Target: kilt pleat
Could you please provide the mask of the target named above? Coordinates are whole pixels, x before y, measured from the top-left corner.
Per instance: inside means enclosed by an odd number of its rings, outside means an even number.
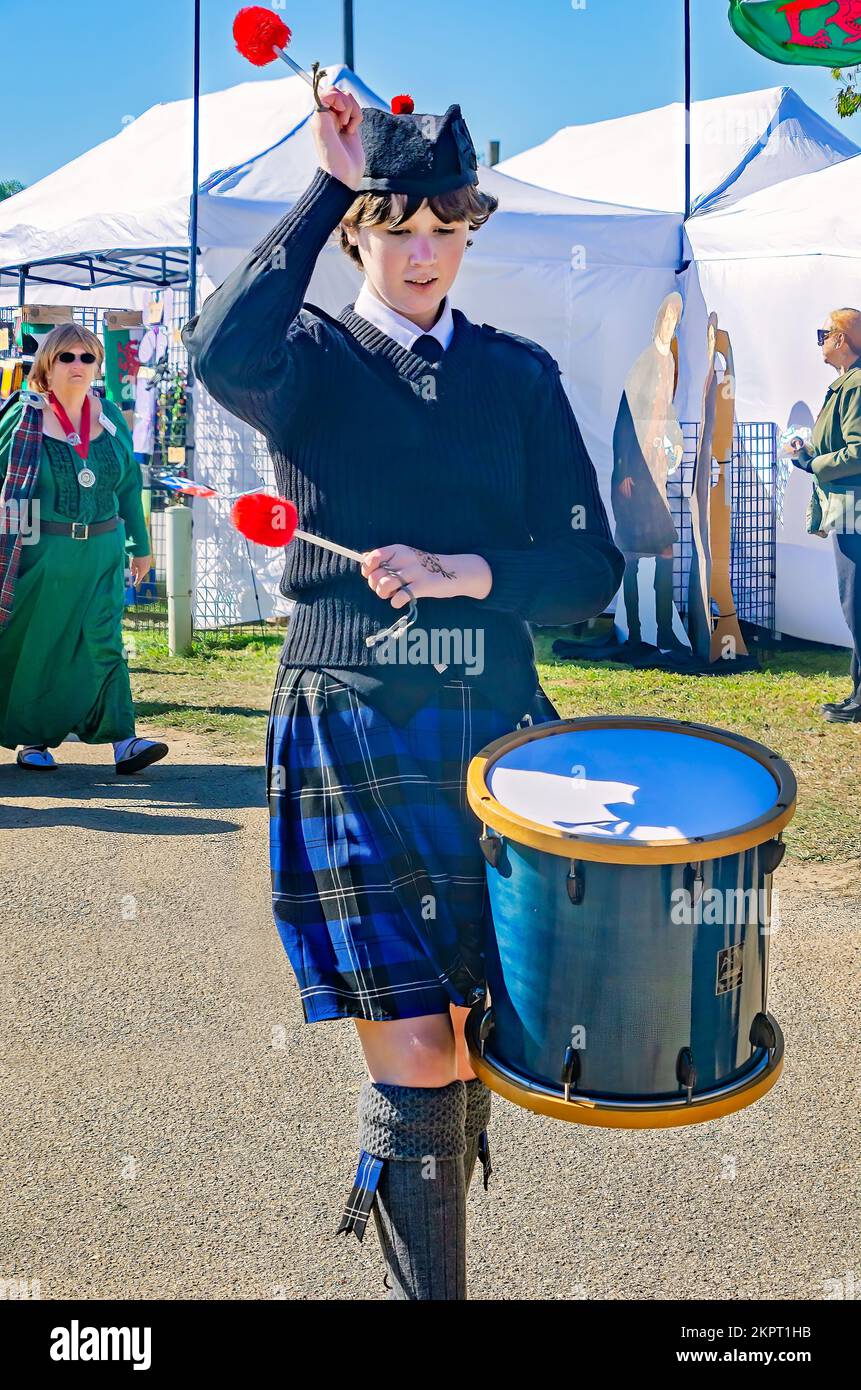
[[[381,1021],[447,1012],[451,1003],[467,1005],[484,992],[483,934],[487,900],[484,862],[478,842],[480,825],[467,805],[465,783],[469,759],[486,744],[517,726],[473,690],[468,679],[447,682],[404,724],[395,724],[361,699],[355,690],[323,671],[279,665],[267,729],[266,757],[273,917],[297,981],[306,1023],[346,1016]],[[559,717],[540,689],[521,724]]]

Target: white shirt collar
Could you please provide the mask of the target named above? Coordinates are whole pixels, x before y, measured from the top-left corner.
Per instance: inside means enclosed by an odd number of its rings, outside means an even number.
[[[398,313],[380,300],[369,290],[365,279],[355,301],[354,312],[372,324],[403,347],[409,350],[417,339],[424,334],[414,323]],[[437,321],[427,332],[436,338],[444,349],[448,347],[454,332],[454,322],[448,295],[443,302],[442,311]]]

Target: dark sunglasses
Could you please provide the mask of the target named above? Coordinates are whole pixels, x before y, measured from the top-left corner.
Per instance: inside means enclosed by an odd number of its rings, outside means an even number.
[[[817,343],[820,347],[824,345],[828,338],[840,330],[833,329],[825,330],[821,328],[817,330]]]
[[[83,351],[79,354],[69,351],[61,351],[57,355],[59,361],[63,363],[68,364],[79,360],[85,364],[93,364],[96,360],[96,355],[90,352]]]

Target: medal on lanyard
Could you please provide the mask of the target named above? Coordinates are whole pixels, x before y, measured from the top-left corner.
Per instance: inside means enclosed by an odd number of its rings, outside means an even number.
[[[93,470],[86,465],[88,455],[90,434],[90,399],[88,395],[84,398],[81,415],[81,434],[76,431],[65,409],[52,392],[48,392],[49,402],[65,432],[67,442],[80,456],[86,463],[77,473],[78,483],[86,489],[96,484],[96,476]]]

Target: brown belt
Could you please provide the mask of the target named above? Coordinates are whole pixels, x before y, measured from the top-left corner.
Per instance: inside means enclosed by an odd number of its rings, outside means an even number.
[[[41,521],[39,528],[41,533],[62,535],[77,539],[85,540],[90,536],[115,529],[118,524],[119,517],[115,516],[107,520],[91,523],[83,523],[75,521],[62,523],[47,521]]]

